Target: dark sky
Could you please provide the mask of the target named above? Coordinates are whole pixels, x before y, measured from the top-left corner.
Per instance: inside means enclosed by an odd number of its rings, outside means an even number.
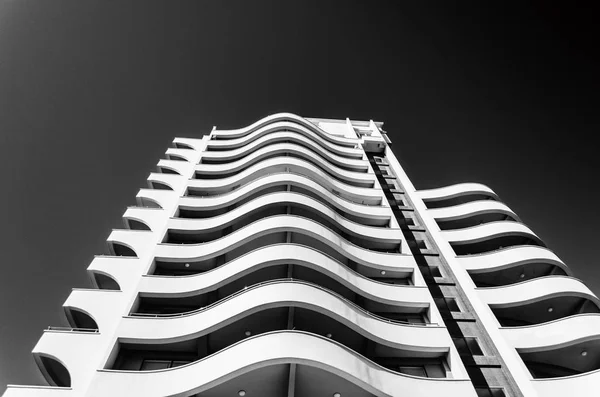
[[[310,117],[382,120],[393,141],[394,150],[418,189],[469,181],[487,183],[596,293],[600,293],[600,269],[596,260],[600,160],[595,138],[599,125],[597,38],[595,14],[584,3],[566,10],[552,5],[496,2],[494,8],[446,2],[419,7],[395,2],[270,2],[32,1],[0,1],[0,116],[2,255],[0,286],[0,393],[6,383],[42,383],[30,352],[47,325],[65,325],[61,306],[73,287],[89,287],[86,270],[94,254],[103,253],[109,231],[122,225],[120,217],[175,136],[200,137],[214,126],[236,129],[274,112],[287,111]]]

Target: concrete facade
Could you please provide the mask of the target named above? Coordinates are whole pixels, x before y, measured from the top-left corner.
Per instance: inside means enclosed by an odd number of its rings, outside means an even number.
[[[470,397],[596,395],[600,382],[600,301],[490,188],[474,182],[418,192],[393,154],[390,141],[380,122],[302,118],[289,112],[268,116],[243,129],[213,131],[199,139],[177,138],[137,196],[137,205],[125,209],[123,229],[113,230],[107,240],[108,254],[96,256],[88,268],[94,289],[74,289],[63,306],[70,328],[48,327],[32,354],[49,386],[8,386],[4,396],[278,396],[451,396]]]

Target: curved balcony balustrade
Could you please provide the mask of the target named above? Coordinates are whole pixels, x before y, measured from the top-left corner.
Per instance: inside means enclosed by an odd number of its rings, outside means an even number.
[[[429,210],[428,212],[435,220],[441,230],[453,230],[469,228],[482,224],[487,223],[503,221],[520,221],[519,217],[515,214],[504,204],[500,202],[491,200],[485,200],[483,201],[475,201],[451,207],[447,207]]]
[[[431,209],[456,206],[462,204],[474,201],[483,200],[494,200],[499,201],[498,196],[488,187],[482,184],[476,183],[462,183],[444,187],[417,191],[417,195],[423,200],[427,208]]]
[[[278,172],[289,172],[304,173],[305,165],[310,164],[313,168],[322,172],[329,177],[347,185],[362,188],[371,188],[375,187],[375,178],[373,174],[361,173],[350,171],[346,171],[338,167],[329,168],[313,158],[288,152],[284,154],[279,153],[271,156],[267,156],[259,162],[243,167],[238,171],[232,171],[221,165],[198,165],[196,168],[195,179],[206,181],[210,185],[220,186],[239,177],[243,178],[241,183],[245,184],[258,177]]]
[[[43,376],[50,386],[65,387],[71,387],[71,377],[68,370],[60,360],[53,356],[39,353],[39,354],[34,355],[35,361]]]
[[[522,282],[539,278],[550,276],[566,276],[567,274],[563,269],[555,265],[542,262],[531,262],[523,265],[516,265],[507,269],[475,273],[469,272],[472,279],[476,286],[480,288],[491,287],[499,287],[511,285]]]
[[[194,178],[204,180],[223,179],[233,177],[246,170],[260,168],[258,165],[266,165],[266,167],[273,167],[279,164],[280,162],[287,163],[288,158],[307,162],[313,165],[330,176],[347,183],[361,187],[372,187],[374,182],[374,174],[369,174],[365,171],[357,171],[346,166],[341,166],[332,163],[308,150],[301,147],[287,144],[283,144],[273,147],[267,147],[268,150],[260,151],[253,153],[250,158],[245,158],[232,163],[218,164],[200,163],[195,168]]]
[[[113,276],[103,272],[95,270],[90,271],[92,277],[92,281],[95,287],[99,289],[112,290],[121,290],[120,286]]]
[[[122,242],[116,241],[108,241],[107,243],[109,251],[109,255],[119,257],[137,257],[137,253],[135,252],[133,248]]]
[[[193,162],[196,152],[188,149],[173,148],[169,148],[165,153],[167,159],[172,161],[189,162]]]
[[[310,153],[311,156],[316,156],[323,159],[336,166],[341,167],[349,171],[362,172],[368,172],[368,161],[363,159],[349,158],[339,154],[339,151],[333,150],[329,147],[316,143],[312,140],[307,138],[301,134],[289,131],[280,131],[263,137],[242,148],[218,151],[208,151],[204,152],[201,159],[201,163],[206,164],[228,164],[232,166],[236,163],[243,164],[261,157],[268,153],[286,151],[299,150],[303,153]]]
[[[467,270],[477,287],[490,287],[503,286],[551,275],[571,275],[570,269],[549,249],[537,246],[513,246],[477,255],[462,256],[457,258],[460,264]]]
[[[366,205],[382,205],[382,194],[380,190],[368,188],[361,188],[349,185],[330,178],[326,174],[314,167],[310,166],[296,172],[290,169],[273,172],[265,175],[261,175],[244,183],[233,186],[228,190],[224,191],[212,189],[205,189],[200,180],[190,180],[187,189],[186,196],[193,196],[207,198],[219,196],[219,200],[226,199],[232,195],[236,194],[239,189],[247,190],[248,187],[261,184],[265,185],[275,182],[280,183],[292,178],[298,176],[313,180],[321,186],[326,187],[332,195],[337,196],[354,203]]]
[[[189,277],[172,277],[168,278],[154,277],[145,278],[140,289],[139,300],[132,311],[143,314],[180,314],[204,308],[252,286],[290,277],[297,281],[303,281],[313,285],[322,287],[337,294],[352,303],[367,311],[385,318],[412,323],[425,323],[428,317],[430,297],[426,288],[397,284],[387,284],[372,281],[346,269],[329,258],[328,267],[309,264],[298,260],[291,262],[300,262],[304,265],[274,264],[265,267],[260,261],[256,266],[246,265],[244,274],[235,274],[225,279],[214,279],[220,274],[226,275],[231,269],[220,268],[221,271]],[[360,281],[359,285],[353,284],[342,276],[346,276],[351,280]],[[409,282],[408,279],[393,278],[389,280]],[[261,254],[267,250],[256,250]],[[312,257],[323,257],[313,253]],[[251,259],[257,255],[251,255],[247,259]]]
[[[225,386],[231,380],[255,370],[282,363],[313,367],[331,374],[342,377],[370,393],[379,396],[402,396],[409,390],[412,396],[421,397],[434,395],[453,394],[469,397],[476,397],[470,381],[463,376],[453,379],[436,379],[399,373],[400,367],[393,371],[363,357],[349,348],[334,340],[305,332],[291,331],[277,331],[256,336],[252,336],[204,359],[185,365],[170,369],[147,371],[101,370],[90,389],[92,397],[109,395],[121,389],[127,383],[130,396],[152,396],[201,393],[221,385]],[[434,364],[431,369],[431,375],[436,375],[436,369]],[[414,365],[409,368],[403,367],[407,372],[418,367]],[[276,397],[270,395],[264,397]],[[426,369],[424,364],[421,368]]]
[[[363,266],[381,270],[390,270],[415,266],[414,258],[410,255],[387,253],[364,249],[348,242],[330,230],[310,220],[299,217],[287,216],[283,217],[272,217],[255,222],[252,228],[243,228],[224,238],[201,244],[168,244],[162,243],[156,246],[156,260],[161,261],[185,263],[202,262],[215,259],[223,255],[226,262],[257,248],[272,244],[284,243],[288,242],[311,246],[333,257],[342,263],[349,265],[351,261]]]
[[[478,289],[480,298],[488,304],[498,320],[501,326],[505,327],[541,324],[570,316],[587,313],[600,313],[600,302],[581,281],[571,277],[561,276],[549,276],[503,287]]]
[[[403,252],[402,236],[394,229],[373,228],[373,232],[365,235],[359,235],[355,232],[347,231],[331,222],[308,211],[300,213],[300,210],[292,209],[293,215],[276,214],[277,208],[272,208],[265,212],[261,211],[256,213],[244,222],[239,222],[224,231],[222,235],[214,235],[204,234],[195,230],[191,224],[178,225],[178,229],[170,228],[161,245],[173,245],[182,247],[195,247],[207,249],[214,247],[221,247],[228,243],[236,244],[261,235],[285,232],[293,232],[311,235],[316,232],[320,232],[338,242],[338,246],[344,246],[346,253],[360,249],[363,253],[372,252],[378,252],[391,254]],[[253,235],[255,230],[258,236]],[[183,229],[185,226],[188,230]]]
[[[288,113],[286,114],[282,113],[280,114],[267,117],[260,120],[247,127],[233,130],[215,130],[212,135],[217,142],[209,141],[213,145],[220,145],[219,140],[225,140],[230,146],[237,145],[243,145],[256,139],[261,136],[275,131],[284,129],[306,134],[316,139],[320,139],[345,149],[351,149],[356,147],[358,140],[337,136],[324,131],[315,125],[300,117]]]
[[[247,282],[238,280],[257,271],[285,265],[292,267],[291,271],[281,275],[278,270],[273,271],[281,277],[298,274],[303,268],[317,272],[338,282],[353,291],[367,297],[377,297],[384,300],[399,301],[423,301],[424,289],[402,289],[392,288],[387,285],[411,285],[424,286],[423,282],[414,272],[413,268],[400,267],[384,270],[356,265],[351,266],[343,263],[312,246],[285,243],[269,245],[255,249],[228,261],[214,260],[209,263],[179,263],[155,261],[148,274],[141,279],[140,291],[159,293],[168,293],[185,296],[191,293],[214,290],[234,281],[243,286],[251,285]],[[408,298],[401,298],[404,293],[415,294]]]
[[[149,189],[141,188],[136,196],[136,203],[138,207],[150,208],[157,209],[161,209],[168,208],[171,204],[177,200],[177,195],[174,191],[162,190]]]
[[[505,221],[500,221],[476,226],[464,229],[442,231],[442,236],[450,243],[457,256],[478,254],[498,250],[505,247],[523,245],[532,245],[545,246],[539,237],[525,225],[517,222]]]
[[[571,383],[574,395],[591,395],[586,390],[586,386],[591,385],[585,380],[596,377],[600,368],[600,313],[588,313],[576,315],[537,325],[506,328],[501,329],[504,338],[516,349],[534,379],[547,380],[539,385],[546,385],[555,381],[559,384]],[[552,393],[543,395],[561,395]]]
[[[298,282],[276,281],[249,288],[206,309],[178,316],[144,317],[125,318],[119,330],[120,340],[144,345],[134,350],[151,350],[159,344],[161,351],[169,350],[173,352],[187,346],[193,349],[188,352],[212,354],[250,336],[284,329],[288,327],[329,337],[372,359],[380,359],[381,365],[388,365],[392,358],[438,358],[447,355],[451,345],[450,338],[445,329],[435,325],[408,325],[374,316],[332,293],[316,286]],[[118,359],[113,365],[121,369],[125,369]],[[194,361],[203,358],[201,354],[187,359]],[[367,339],[374,343],[370,347]]]
[[[535,350],[528,349],[527,351],[520,350],[519,354],[530,372],[533,378],[537,379],[558,378],[586,374],[591,372],[600,370],[600,335],[596,335],[593,339],[578,341],[562,347],[549,347],[545,349]]]
[[[162,159],[157,163],[157,168],[158,172],[165,174],[179,175],[180,176],[186,175],[188,169],[194,166],[185,162],[174,160]]]
[[[169,229],[164,241],[168,243],[203,243],[222,238],[259,220],[272,216],[297,216],[312,220],[334,231],[341,236],[355,244],[370,249],[396,249],[401,242],[401,234],[400,229],[369,226],[354,222],[343,217],[333,210],[310,197],[293,192],[279,192],[260,197],[227,213],[211,218],[194,219],[176,218],[171,218],[168,225]]]
[[[281,173],[266,176],[242,186],[228,194],[220,196],[196,197],[185,196],[181,198],[177,215],[182,218],[208,218],[226,213],[256,198],[275,192],[290,191],[306,195],[333,209],[338,213],[351,220],[366,225],[389,225],[391,217],[389,209],[376,204],[381,202],[381,194],[364,197],[350,196],[351,199],[366,201],[374,205],[367,205],[351,201],[342,195],[346,196],[346,192],[331,193],[331,186],[321,184],[303,175],[290,173]]]
[[[404,287],[394,298],[405,299],[411,296],[422,301],[397,301],[381,299],[365,299],[343,287],[337,286],[343,293],[353,297],[360,305],[337,293],[320,285],[297,279],[285,279],[273,279],[241,288],[235,289],[237,283],[233,282],[211,293],[206,293],[179,297],[173,294],[158,294],[154,292],[143,292],[132,309],[130,318],[180,319],[172,322],[151,322],[156,328],[151,331],[154,338],[175,338],[198,334],[212,322],[216,326],[221,322],[228,322],[227,318],[243,317],[263,308],[281,308],[285,307],[308,308],[337,318],[342,312],[346,318],[355,319],[358,327],[366,327],[365,332],[369,333],[392,332],[387,326],[437,326],[437,323],[428,322],[427,313],[431,303],[419,287]],[[404,334],[406,344],[418,337],[415,330],[395,330]],[[323,276],[315,276],[304,269],[300,277],[324,280]],[[265,278],[265,271],[245,280]],[[337,288],[331,280],[326,280],[328,286]],[[232,312],[221,313],[222,309],[232,309]],[[196,329],[197,325],[202,323],[202,329]],[[177,325],[177,330],[168,328]],[[313,294],[304,297],[303,293]],[[130,332],[142,332],[136,329]],[[270,273],[277,269],[270,268]],[[317,296],[322,302],[316,301]]]
[[[79,308],[67,306],[64,306],[65,315],[69,324],[73,329],[92,330],[99,330],[97,323],[91,315],[85,311]]]
[[[73,391],[71,387],[43,386],[20,385],[8,384],[2,397],[55,397],[59,396],[61,397],[74,396]]]
[[[352,279],[355,286],[360,286],[367,279],[385,284],[408,285],[422,285],[422,278],[416,276],[414,271],[416,264],[406,260],[393,266],[384,266],[380,264],[373,264],[357,263],[329,247],[316,239],[305,236],[297,236],[292,233],[290,240],[303,240],[306,245],[295,243],[286,243],[288,236],[281,236],[280,243],[274,243],[273,234],[253,240],[239,247],[236,251],[218,256],[207,256],[198,261],[178,262],[165,258],[154,261],[148,276],[157,276],[187,278],[192,285],[197,282],[193,280],[196,276],[212,281],[213,284],[266,267],[282,264],[305,266],[327,273],[332,274],[334,278],[342,278],[345,283]],[[163,280],[164,285],[170,285],[169,280]],[[188,282],[174,282],[181,286]],[[409,255],[398,259],[410,259]]]
[[[352,172],[346,171],[328,164],[319,162],[313,158],[295,157],[291,155],[278,155],[277,157],[264,159],[260,162],[249,167],[238,173],[233,173],[226,177],[217,179],[211,179],[193,180],[187,185],[192,188],[194,183],[202,182],[200,183],[207,193],[223,193],[233,190],[233,186],[245,184],[264,175],[285,171],[298,173],[309,176],[312,174],[317,174],[331,180],[332,179],[346,186],[361,188],[371,188],[375,186],[375,176],[371,174]],[[203,165],[199,165],[195,168],[197,173],[203,168],[207,168],[215,170],[226,168],[221,165],[212,166]]]
[[[179,141],[178,142],[176,137],[175,140],[172,145],[173,145],[173,147],[178,149],[182,149],[197,150],[189,144]]]

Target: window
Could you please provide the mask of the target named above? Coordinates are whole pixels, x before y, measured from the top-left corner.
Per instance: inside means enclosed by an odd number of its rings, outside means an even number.
[[[445,378],[446,374],[443,365],[439,364],[423,364],[425,365],[413,366],[399,366],[399,372],[404,374],[423,377],[434,378]]]
[[[480,356],[484,355],[477,341],[477,338],[471,337],[466,337],[462,338],[452,338],[455,344],[460,355],[465,355]]]
[[[147,371],[165,369],[178,367],[187,364],[191,362],[186,360],[162,360],[150,359],[146,359],[142,361],[140,371]]]
[[[427,377],[427,375],[424,367],[420,366],[400,366],[399,368],[399,372],[409,375],[424,377]]]
[[[155,370],[165,369],[170,367],[171,361],[165,360],[144,360],[142,363],[140,370],[144,371]]]
[[[188,364],[191,361],[175,360],[173,362],[172,360],[171,368],[177,367]]]
[[[461,311],[459,306],[455,298],[445,298],[446,305],[447,305],[449,310],[452,312],[459,312]]]
[[[418,313],[400,313],[378,312],[374,312],[374,314],[393,320],[415,325],[422,325],[426,324],[425,318],[422,314]]]
[[[459,312],[461,311],[455,298],[435,298],[436,305],[439,307],[445,305],[451,313],[452,312]]]
[[[428,249],[425,240],[417,239],[415,241],[418,249],[423,250]]]
[[[502,388],[475,388],[478,397],[505,397],[506,395],[503,390]]]
[[[432,267],[429,267],[430,272],[433,277],[442,277],[442,275],[440,271],[439,267],[435,266],[430,266]]]

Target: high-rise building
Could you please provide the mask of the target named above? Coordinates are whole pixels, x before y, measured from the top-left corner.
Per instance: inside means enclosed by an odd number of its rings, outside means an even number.
[[[201,139],[176,139],[137,196],[137,205],[124,211],[124,229],[113,230],[107,241],[109,254],[95,257],[88,269],[94,289],[74,289],[63,306],[70,328],[48,327],[32,352],[49,386],[8,386],[5,397],[137,396],[268,397],[440,396],[475,397],[523,396],[532,397],[597,396],[600,389],[600,301],[488,187],[473,182],[418,192],[391,151],[391,143],[380,122],[303,118],[285,113],[270,116],[238,130],[213,130]]]

